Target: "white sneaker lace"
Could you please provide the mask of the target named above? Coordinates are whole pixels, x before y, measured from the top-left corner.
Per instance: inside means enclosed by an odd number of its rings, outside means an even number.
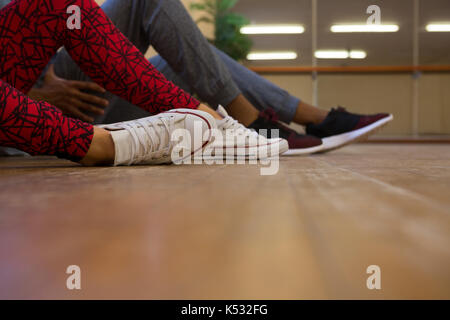
[[[128,164],[138,163],[144,160],[158,158],[164,155],[165,151],[170,150],[172,143],[170,140],[170,136],[174,126],[174,117],[167,117],[169,118],[151,119],[138,119],[132,122],[123,123],[123,129],[129,132],[132,138],[133,142],[131,145],[132,152],[132,156]],[[160,128],[157,124],[162,124],[169,137],[169,145],[162,145],[164,131],[160,132]],[[138,131],[141,126],[147,135],[144,135]],[[151,130],[153,127],[153,133]]]
[[[258,137],[259,135],[255,130],[247,128],[243,125],[233,118],[229,116],[228,116],[223,120],[225,120],[222,126],[225,131],[229,134],[233,134],[235,133],[240,134],[245,136],[249,136]]]

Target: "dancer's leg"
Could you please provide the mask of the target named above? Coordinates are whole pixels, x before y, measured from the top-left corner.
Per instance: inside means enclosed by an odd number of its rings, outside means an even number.
[[[220,104],[227,107],[228,111],[244,123],[251,123],[259,114],[254,108],[261,110],[273,108],[281,120],[289,123],[296,118],[307,123],[311,118],[311,111],[317,111],[317,116],[321,115],[319,109],[303,109],[299,99],[236,62],[225,54],[208,43],[189,14],[179,0],[132,0],[128,8],[132,21],[142,21],[143,27],[143,32],[133,31],[130,36],[133,42],[144,48],[150,43],[167,62],[171,69],[177,73],[190,88],[189,92],[194,92],[201,98],[213,106]],[[108,0],[104,6],[105,10],[120,23],[127,33],[133,29],[132,23],[126,23],[124,17],[115,17],[120,9],[121,0]],[[181,85],[181,80],[176,82]]]
[[[230,114],[245,124],[249,124],[258,117],[258,112],[253,106],[260,110],[273,108],[283,122],[309,123],[311,119],[322,119],[323,114],[328,112],[315,108],[307,108],[306,104],[279,87],[241,65],[207,42],[179,0],[131,0],[127,1],[117,0],[107,0],[101,7],[115,24],[142,52],[151,44],[162,54],[149,60],[168,79],[188,92],[198,94],[200,98],[213,106],[220,104],[226,106]],[[140,117],[146,114],[119,98],[106,95],[110,102],[105,114],[96,117],[96,122],[107,122]],[[55,62],[56,73],[63,78],[74,80],[89,80],[71,59],[66,52],[62,51]]]
[[[102,85],[110,91],[151,112],[157,112],[179,107],[197,108],[200,103],[165,79],[119,31],[110,21],[93,0],[15,0],[1,11],[0,39],[1,45],[0,77],[26,93],[36,80],[50,58],[60,46],[64,45],[73,58],[92,79]],[[77,5],[81,10],[81,28],[72,30],[67,29],[67,20],[70,14],[65,12],[70,5]]]
[[[300,103],[300,99],[296,98],[284,90],[240,64],[215,47],[211,45],[211,49],[221,60],[230,72],[235,82],[245,97],[259,110],[264,110],[270,108],[274,109],[281,120],[288,123],[292,121]],[[169,64],[161,56],[157,56],[150,59],[150,62],[173,83],[187,91],[196,93],[195,89],[186,81],[182,75],[173,70]]]
[[[142,107],[150,109],[161,108],[160,102],[168,106],[179,104],[183,107],[195,107],[199,104],[193,99],[165,80],[114,27],[107,19],[93,1],[17,0],[0,11],[0,132],[0,145],[16,147],[31,154],[43,154],[56,155],[77,161],[88,158],[95,158],[99,150],[97,141],[109,139],[108,134],[83,122],[65,117],[55,108],[48,104],[31,100],[19,91],[28,91],[50,58],[63,43],[75,58],[91,76],[112,91],[121,94]],[[77,4],[82,10],[82,29],[70,31],[66,28],[67,5]],[[158,89],[163,90],[163,95],[151,91],[147,86],[159,86]],[[125,52],[130,60],[120,56]],[[138,100],[146,98],[152,103]],[[12,87],[8,82],[16,86],[19,90]]]
[[[56,108],[44,102],[36,102],[0,79],[0,145],[19,149],[33,155],[53,155],[87,164],[111,164],[114,160],[114,146],[108,132],[81,121],[66,117]]]
[[[149,48],[149,40],[144,36],[142,19],[142,15],[144,8],[143,1],[139,0],[107,0],[101,7],[105,13],[119,30],[143,53]],[[148,116],[151,114],[147,111],[137,107],[133,104],[109,92],[102,94],[97,92],[95,95],[108,100],[109,104],[104,110],[103,114],[97,114],[86,112],[89,116],[93,118],[96,124],[130,120]],[[71,58],[64,48],[57,53],[52,62],[54,66],[55,73],[60,77],[65,79],[81,81],[92,81],[79,67]],[[94,94],[90,91],[89,94]]]
[[[189,83],[193,90],[200,97],[214,107],[220,104],[226,106],[240,93],[225,65],[221,61],[214,53],[211,47],[183,5],[180,0],[140,0],[144,5],[142,20],[145,36],[158,53],[167,61],[173,70],[182,76],[185,82]],[[135,16],[140,14],[135,12]]]
[[[214,107],[220,104],[226,106],[241,93],[232,80],[227,68],[215,54],[179,0],[108,0],[101,6],[104,11],[122,33],[142,52],[146,51],[151,44],[164,56],[174,70],[181,75],[190,88],[202,99]],[[89,80],[63,50],[54,61],[56,74],[62,78],[74,80]],[[124,102],[114,98],[110,95],[105,95],[110,101],[110,107],[106,109],[105,116],[95,116],[96,122],[108,121],[110,112],[117,113],[114,107],[117,102]],[[126,118],[140,116],[143,114],[134,108],[130,108],[130,114],[121,111],[128,109],[121,106],[120,114],[124,114]]]
[[[130,2],[145,4],[140,12],[135,12],[139,5],[131,6],[130,17],[134,20],[142,19],[144,30],[144,34],[136,32],[132,41],[141,44],[147,39],[167,62],[170,67],[184,81],[176,81],[179,85],[183,82],[188,84],[190,88],[189,92],[195,92],[201,98],[213,106],[220,104],[226,107],[230,114],[242,122],[250,124],[258,115],[254,107],[261,111],[270,108],[275,110],[280,120],[288,123],[294,121],[303,124],[310,123],[310,120],[323,119],[323,115],[329,112],[316,108],[312,109],[298,99],[279,87],[246,68],[207,42],[194,22],[179,0],[135,0]],[[119,6],[120,0],[108,0],[106,4],[112,15],[113,8]],[[129,25],[123,28],[130,29]]]

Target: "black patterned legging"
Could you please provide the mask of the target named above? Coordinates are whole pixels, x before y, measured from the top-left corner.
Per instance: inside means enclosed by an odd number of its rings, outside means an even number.
[[[50,59],[61,46],[65,47],[71,56],[93,80],[115,94],[153,113],[159,112],[174,108],[198,108],[199,102],[164,78],[144,57],[115,27],[93,0],[15,0],[0,11],[0,146],[14,147],[34,155],[42,154],[53,155],[77,161],[84,157],[89,148],[93,135],[93,126],[78,120],[66,117],[56,108],[47,103],[33,101],[24,94],[28,92]],[[72,5],[77,5],[81,10],[81,29],[69,29],[66,22],[73,12],[67,13],[67,8]]]

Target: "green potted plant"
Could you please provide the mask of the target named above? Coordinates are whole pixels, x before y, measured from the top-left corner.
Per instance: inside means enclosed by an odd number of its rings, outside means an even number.
[[[240,33],[241,27],[249,24],[249,21],[242,15],[231,12],[231,10],[239,0],[201,0],[201,1],[191,4],[190,9],[202,11],[207,14],[196,21],[198,23],[206,23],[213,24],[215,29],[214,35],[214,39],[208,39],[211,43],[234,59],[239,61],[245,59],[247,55],[250,51],[252,46],[252,42],[248,36]]]

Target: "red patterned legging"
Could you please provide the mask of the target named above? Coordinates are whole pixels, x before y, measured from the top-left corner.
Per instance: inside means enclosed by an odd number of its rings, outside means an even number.
[[[174,108],[198,108],[199,102],[165,79],[117,29],[93,0],[15,0],[0,11],[0,146],[14,147],[35,155],[39,154],[54,155],[76,161],[84,157],[90,145],[93,135],[93,126],[84,122],[63,116],[59,110],[47,103],[34,101],[23,94],[28,92],[56,50],[63,45],[86,74],[109,91],[153,113],[159,112]],[[81,28],[72,30],[67,27],[67,21],[72,14],[67,12],[67,8],[72,5],[77,5],[81,10]]]

